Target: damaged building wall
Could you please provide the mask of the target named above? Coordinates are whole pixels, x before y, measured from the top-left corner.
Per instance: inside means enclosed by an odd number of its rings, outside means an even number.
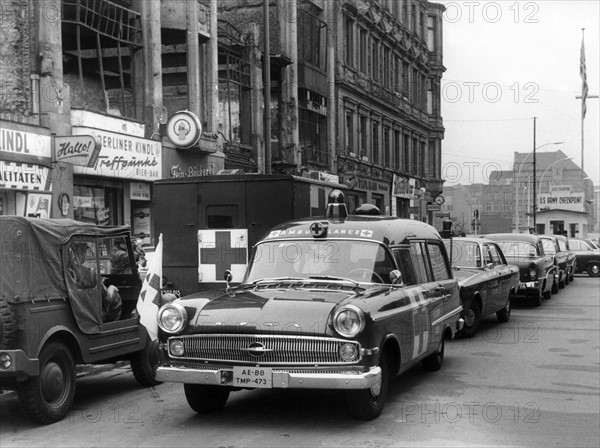
[[[31,62],[30,57],[33,28],[31,24],[33,15],[30,0],[2,0],[0,7],[1,20],[0,25],[0,113],[7,113],[28,115],[32,112],[31,69]]]

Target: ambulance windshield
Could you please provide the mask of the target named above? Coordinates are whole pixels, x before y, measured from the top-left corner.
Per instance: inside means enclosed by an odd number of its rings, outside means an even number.
[[[350,240],[311,240],[275,241],[258,244],[246,276],[245,283],[250,283],[262,280],[285,278],[300,279],[306,279],[322,277],[347,279],[359,282],[372,283],[390,283],[389,273],[396,268],[391,255],[383,246],[375,242]]]

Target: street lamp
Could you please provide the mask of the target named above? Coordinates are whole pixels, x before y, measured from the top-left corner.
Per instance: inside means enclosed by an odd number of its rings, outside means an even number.
[[[519,185],[520,175],[523,168],[526,163],[527,159],[533,154],[535,157],[535,153],[537,150],[549,145],[559,145],[565,143],[561,141],[562,142],[552,142],[541,145],[537,147],[531,152],[527,154],[521,163],[521,165],[518,171],[517,178],[515,183],[516,187],[516,215],[515,222],[516,232],[520,234],[520,224],[519,220],[520,216],[519,207]],[[535,203],[536,199],[534,194],[534,224],[535,222]],[[536,169],[535,159],[534,157],[533,169],[534,174]]]

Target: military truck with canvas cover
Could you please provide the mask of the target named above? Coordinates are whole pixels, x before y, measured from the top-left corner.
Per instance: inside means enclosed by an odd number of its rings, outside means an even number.
[[[19,403],[25,414],[35,422],[45,424],[57,421],[66,415],[74,397],[76,381],[76,364],[101,364],[130,359],[134,376],[144,387],[156,384],[151,359],[152,345],[144,327],[140,325],[135,309],[141,285],[134,257],[129,226],[104,227],[65,219],[45,219],[10,216],[0,216],[0,245],[2,264],[0,280],[0,389],[15,389],[18,393]]]

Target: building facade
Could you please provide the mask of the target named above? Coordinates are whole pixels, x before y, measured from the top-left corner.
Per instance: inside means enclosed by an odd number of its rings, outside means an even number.
[[[384,213],[431,221],[426,205],[443,189],[440,173],[443,129],[440,107],[440,81],[442,74],[442,5],[420,0],[394,1],[324,0],[272,0],[268,5],[269,27],[265,27],[264,1],[194,0],[190,1],[102,0],[7,0],[2,3],[0,80],[0,213],[47,217],[62,217],[107,224],[130,224],[138,238],[149,239],[152,208],[152,181],[172,177],[200,176],[222,172],[287,173],[347,183],[351,209],[365,202],[375,203]],[[267,71],[264,56],[265,35],[270,45]]]

